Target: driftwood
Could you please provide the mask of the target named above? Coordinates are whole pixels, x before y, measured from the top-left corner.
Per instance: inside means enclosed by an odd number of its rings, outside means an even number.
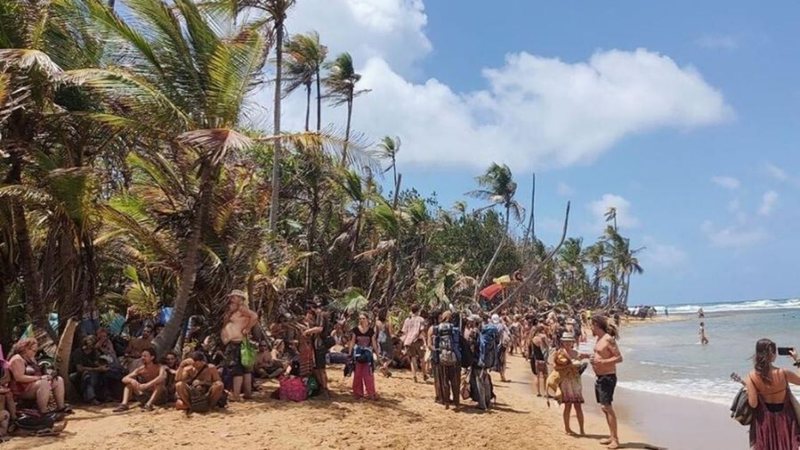
[[[531,271],[515,289],[499,304],[489,313],[494,314],[502,308],[516,296],[524,288],[526,284],[539,275],[541,268],[557,254],[564,242],[566,238],[570,208],[570,202],[567,202],[565,217],[561,238],[558,244],[537,266],[533,267]]]

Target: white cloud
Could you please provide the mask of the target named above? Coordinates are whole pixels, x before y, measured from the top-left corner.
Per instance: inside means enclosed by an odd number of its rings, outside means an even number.
[[[712,50],[726,50],[730,51],[739,48],[739,41],[734,36],[726,35],[705,35],[698,39],[695,43],[701,47]]]
[[[684,264],[687,260],[687,253],[679,247],[669,244],[661,243],[651,237],[647,236],[644,239],[645,249],[642,250],[641,257],[642,263],[646,270],[650,267],[665,269],[677,268]]]
[[[611,207],[616,208],[616,214],[617,226],[620,228],[635,228],[639,226],[639,219],[632,214],[631,209],[631,205],[629,201],[622,197],[614,194],[604,194],[601,198],[589,204],[589,208],[595,220],[595,228],[604,229],[608,225],[605,216]]]
[[[714,176],[711,180],[716,184],[724,188],[734,190],[739,188],[741,183],[738,179],[732,177],[726,176]]]
[[[766,163],[764,168],[767,175],[776,180],[782,182],[788,181],[790,177],[788,175],[782,168],[776,166],[771,163]]]
[[[427,21],[423,0],[304,0],[298,1],[288,17],[287,26],[289,33],[302,33],[313,30],[319,31],[322,44],[329,46],[330,56],[346,51],[352,55],[356,64],[360,66],[370,59],[376,57],[384,59],[399,73],[406,74],[412,72],[413,65],[431,52],[432,46],[424,31]]]
[[[706,234],[712,245],[722,248],[730,248],[739,249],[751,246],[761,242],[768,237],[766,232],[759,228],[747,228],[743,226],[731,226],[723,228],[718,228],[710,221],[706,221],[701,225],[701,230]]]
[[[432,47],[424,31],[427,21],[423,2],[419,0],[306,0],[298,3],[289,21],[290,33],[316,29],[333,55],[346,50],[351,52],[362,78],[359,88],[372,90],[355,101],[352,128],[374,139],[387,135],[397,135],[403,139],[403,150],[399,155],[399,164],[463,166],[482,169],[492,161],[512,163],[517,170],[565,166],[591,162],[627,136],[667,128],[684,130],[721,123],[734,115],[721,93],[705,81],[697,70],[690,66],[681,66],[669,57],[646,49],[597,51],[587,61],[572,62],[520,52],[508,54],[503,66],[483,69],[485,88],[460,93],[438,79],[420,79],[418,62],[431,52]],[[302,92],[285,101],[285,126],[289,129],[301,129],[305,104]],[[323,121],[343,124],[344,108],[323,111]],[[272,95],[267,88],[256,100],[261,104],[269,105]]]
[[[770,190],[763,194],[761,204],[758,213],[763,216],[769,216],[772,212],[778,200],[779,195],[776,191]]]
[[[557,191],[558,195],[563,196],[570,196],[574,194],[575,192],[574,188],[567,184],[563,182],[559,182],[557,186]]]

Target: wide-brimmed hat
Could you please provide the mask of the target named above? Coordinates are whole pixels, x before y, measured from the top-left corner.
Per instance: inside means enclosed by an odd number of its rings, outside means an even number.
[[[237,296],[243,299],[247,299],[247,295],[244,291],[236,289],[234,289],[226,296],[228,297]]]
[[[574,337],[571,333],[565,332],[564,332],[561,338],[561,342],[575,342],[575,338]]]
[[[493,314],[491,317],[491,322],[494,324],[500,324],[501,320],[499,315],[497,314]]]

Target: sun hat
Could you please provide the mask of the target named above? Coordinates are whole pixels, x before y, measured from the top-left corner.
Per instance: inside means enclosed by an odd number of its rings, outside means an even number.
[[[571,333],[567,332],[564,332],[561,338],[561,342],[575,342],[575,338],[574,337]]]
[[[237,296],[243,299],[247,299],[247,295],[244,291],[236,289],[234,289],[226,296],[228,297]]]
[[[491,322],[494,324],[500,324],[501,321],[499,315],[497,314],[493,314],[491,317]]]

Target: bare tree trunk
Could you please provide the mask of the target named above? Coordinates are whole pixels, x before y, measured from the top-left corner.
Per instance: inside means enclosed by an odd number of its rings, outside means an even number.
[[[507,303],[516,297],[529,282],[540,273],[542,268],[558,253],[566,238],[570,209],[570,201],[567,204],[561,239],[557,246],[543,259],[538,266],[534,266],[530,273],[526,276],[516,289],[509,294],[507,298],[492,310],[491,313],[494,313],[500,310]]]
[[[269,221],[269,230],[272,234],[276,232],[278,214],[280,197],[281,172],[280,167],[282,155],[281,122],[281,95],[282,73],[282,64],[283,56],[282,52],[284,28],[283,18],[279,18],[275,25],[276,39],[276,72],[274,102],[274,126],[273,133],[276,138],[274,142],[274,148],[271,187],[272,190],[271,197]]]
[[[10,283],[6,283],[6,280],[0,279],[0,344],[6,357],[10,351],[11,339],[10,327],[8,321],[8,303],[11,293],[11,289],[12,285]]]
[[[319,190],[316,181],[312,189],[312,197],[311,214],[308,227],[307,236],[307,251],[312,252],[314,251],[316,240],[316,224],[319,211]],[[304,289],[307,294],[312,291],[312,270],[313,256],[309,256],[306,260]]]
[[[535,238],[535,224],[534,226],[535,216],[534,212],[535,210],[535,198],[536,176],[533,172],[532,179],[531,206],[528,228],[527,228],[524,240],[525,244],[524,245],[526,248]]]
[[[395,176],[395,189],[392,209],[396,210],[398,205],[399,199],[399,195],[400,187],[402,180],[402,174],[398,174],[400,175]]]

